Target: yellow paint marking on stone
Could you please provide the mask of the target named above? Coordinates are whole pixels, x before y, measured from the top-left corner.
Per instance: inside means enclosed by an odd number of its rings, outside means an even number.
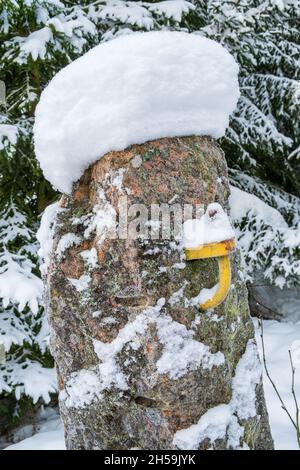
[[[218,257],[219,275],[219,279],[218,288],[211,298],[199,305],[200,310],[204,311],[210,309],[217,307],[221,303],[223,302],[227,295],[231,284],[231,268],[229,255],[235,249],[235,243],[234,239],[226,240],[221,242],[205,244],[195,248],[186,248],[185,251],[186,258],[188,261],[192,260]]]

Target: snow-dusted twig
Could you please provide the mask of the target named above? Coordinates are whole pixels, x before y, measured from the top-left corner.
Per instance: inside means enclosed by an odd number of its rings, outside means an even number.
[[[263,320],[259,319],[261,343],[262,343],[262,350],[263,362],[266,374],[280,402],[282,408],[286,413],[290,421],[295,429],[297,438],[297,443],[300,449],[300,439],[299,416],[299,410],[297,398],[295,392],[294,380],[295,376],[295,370],[292,359],[290,351],[289,352],[292,370],[292,392],[294,399],[296,407],[296,418],[294,419],[288,409],[275,383],[270,375],[267,365],[264,339]]]
[[[292,374],[292,393],[295,405],[296,413],[296,423],[297,439],[298,445],[300,449],[300,431],[299,412],[299,406],[298,401],[295,390],[295,369],[296,371],[293,361],[291,352],[290,350],[288,351],[289,355],[291,368]]]

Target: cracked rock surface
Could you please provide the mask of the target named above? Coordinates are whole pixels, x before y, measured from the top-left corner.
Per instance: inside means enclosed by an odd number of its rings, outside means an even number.
[[[56,222],[51,260],[47,278],[47,309],[51,332],[51,350],[56,362],[60,391],[60,405],[68,449],[228,449],[232,448],[273,449],[261,378],[261,367],[257,355],[252,322],[249,315],[246,287],[240,279],[238,253],[232,255],[232,286],[226,300],[213,311],[199,313],[195,300],[202,288],[212,287],[218,280],[217,260],[210,259],[185,262],[181,244],[169,239],[148,240],[119,238],[113,236],[113,221],[126,197],[128,206],[135,204],[162,204],[171,201],[179,205],[219,203],[226,208],[229,190],[225,157],[215,141],[209,137],[166,138],[131,147],[123,151],[108,153],[86,171],[69,196],[62,196]],[[129,212],[128,223],[135,218]]]

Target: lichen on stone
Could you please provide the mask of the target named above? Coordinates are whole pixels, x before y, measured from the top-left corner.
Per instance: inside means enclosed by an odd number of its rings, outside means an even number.
[[[191,137],[166,138],[131,147],[121,152],[110,152],[89,168],[74,187],[71,195],[63,197],[60,203],[64,210],[58,213],[54,233],[53,248],[47,276],[48,315],[51,331],[51,350],[55,358],[61,390],[60,410],[65,427],[67,447],[71,449],[128,449],[134,447],[146,449],[174,449],[179,447],[174,435],[201,423],[201,430],[194,448],[230,448],[271,449],[273,445],[257,359],[253,325],[249,313],[246,287],[239,275],[239,253],[232,254],[232,286],[225,301],[212,311],[200,313],[196,301],[201,289],[213,287],[218,281],[218,264],[214,259],[186,261],[180,241],[172,239],[124,239],[111,236],[120,198],[126,195],[129,204],[167,204],[176,194],[176,203],[208,206],[210,202],[217,202],[227,209],[229,190],[226,163],[222,152],[215,141],[208,137]],[[218,432],[210,434],[200,419],[225,406],[227,410]],[[54,254],[59,241],[67,233],[74,233],[82,242],[68,248],[61,259]],[[243,380],[251,392],[247,395]],[[241,377],[248,373],[250,382]],[[225,423],[230,413],[230,426]],[[83,384],[84,380],[91,383],[90,387]],[[246,398],[252,401],[246,407]]]

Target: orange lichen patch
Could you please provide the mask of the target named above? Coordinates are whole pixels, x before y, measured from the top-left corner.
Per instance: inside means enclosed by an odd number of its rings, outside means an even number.
[[[99,246],[100,245],[96,245],[97,256],[98,262],[99,264],[103,264],[105,260],[105,256],[107,251],[103,245]]]
[[[86,348],[86,344],[85,344],[84,340],[80,340],[77,344],[77,351],[80,353],[82,354],[80,355],[84,354],[85,348]]]
[[[59,390],[63,390],[65,385],[65,383],[62,377],[60,377],[62,376],[58,377],[58,386]]]
[[[107,190],[106,195],[110,203],[115,209],[118,205],[119,199],[120,198],[120,194],[122,194],[118,188],[114,186],[112,186]]]
[[[104,343],[110,343],[114,340],[117,335],[115,330],[113,331],[112,331],[109,329],[104,327],[99,331],[97,331],[96,335],[94,332],[94,339],[98,341],[100,341]]]
[[[73,257],[70,259],[68,259],[61,262],[59,266],[66,276],[71,277],[77,279],[79,279],[82,274],[83,274],[84,270],[84,264],[83,260],[78,257]]]
[[[199,205],[204,206],[204,202],[203,201],[199,196],[198,193],[196,196],[192,194],[185,194],[184,197],[184,203],[186,204],[190,204],[194,206],[194,207],[199,206]],[[179,200],[177,199],[174,201],[176,202]],[[181,196],[182,198],[182,195]]]
[[[93,245],[97,252],[98,263],[101,264],[105,261],[105,257],[108,252],[112,242],[115,239],[111,236],[110,236],[99,243],[99,240],[96,234],[96,238],[94,239],[94,243]]]
[[[65,195],[62,195],[62,196],[59,201],[59,207],[63,208],[67,207],[67,206],[69,202],[69,196]]]
[[[91,245],[91,241],[85,241],[78,246],[74,247],[69,247],[67,255],[59,264],[60,268],[66,276],[71,277],[77,279],[83,274],[84,270],[84,261],[80,254],[83,251],[90,249]]]
[[[130,188],[130,193],[135,196],[141,196],[143,193],[143,189],[139,183],[133,178],[135,177],[128,177],[128,185]]]
[[[75,185],[72,197],[76,204],[77,203],[84,201],[88,201],[89,197],[89,184],[91,177],[91,171],[89,167],[84,173],[77,184]]]
[[[110,152],[103,156],[102,158],[92,165],[91,180],[96,181],[102,183],[104,180],[105,176],[109,171],[118,169],[127,166],[130,161],[134,155],[134,152],[130,149],[125,150],[117,152]]]
[[[167,409],[163,409],[162,412],[163,416],[167,418],[172,418],[173,416],[173,410],[169,408]]]
[[[117,308],[118,304],[118,303],[115,298],[116,297],[110,297],[109,299],[109,303],[112,308]]]
[[[162,193],[166,193],[168,188],[167,188],[166,184],[159,184],[157,187],[157,191]]]
[[[122,318],[118,324],[114,323],[113,327],[110,325],[102,325],[101,329],[99,329],[99,321],[95,322],[96,321],[91,322],[89,327],[94,339],[95,339],[104,343],[110,343],[118,336],[119,332],[123,329],[127,322],[127,318]]]

